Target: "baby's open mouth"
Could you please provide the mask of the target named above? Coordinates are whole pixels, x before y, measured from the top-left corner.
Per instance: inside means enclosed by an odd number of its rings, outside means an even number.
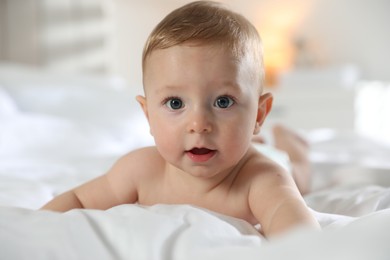
[[[215,155],[216,151],[217,150],[213,150],[206,148],[194,148],[192,149],[187,151],[186,153],[192,161],[197,162],[203,162],[207,161],[213,157]]]
[[[211,150],[207,148],[194,148],[189,151],[189,152],[194,154],[197,155],[202,155],[207,154],[213,151],[214,150]]]

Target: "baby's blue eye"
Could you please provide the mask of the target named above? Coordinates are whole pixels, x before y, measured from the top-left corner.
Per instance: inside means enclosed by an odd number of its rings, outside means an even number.
[[[165,103],[168,107],[169,108],[173,110],[177,110],[182,108],[183,107],[183,103],[181,99],[177,98],[171,98]]]
[[[219,108],[224,108],[222,109],[228,108],[234,104],[234,100],[232,98],[225,96],[220,96],[222,97],[218,97],[217,100],[216,100],[214,105]]]

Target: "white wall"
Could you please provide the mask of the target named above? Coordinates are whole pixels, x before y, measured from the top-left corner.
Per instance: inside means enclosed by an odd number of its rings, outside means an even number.
[[[4,1],[0,1],[0,39],[6,38],[5,37],[6,31],[6,25],[5,27],[6,19],[6,5]],[[5,45],[1,39],[0,41],[0,60],[5,59]]]
[[[107,56],[113,57],[106,50],[106,17],[102,15],[101,0],[63,0],[59,1],[41,0],[0,0],[0,62],[18,63],[35,67],[40,67],[70,72],[87,73],[103,73],[109,64]]]
[[[311,46],[315,46],[314,52],[319,66],[331,66],[351,63],[359,65],[363,79],[374,79],[390,81],[390,30],[388,26],[390,22],[390,1],[384,0],[248,0],[224,0],[227,4],[250,19],[260,31],[272,22],[278,21],[278,13],[285,18],[289,15],[289,11],[302,11],[302,15],[298,17],[299,21],[292,25],[289,32],[292,41],[295,37],[304,37]],[[111,13],[114,18],[113,25],[115,29],[114,40],[115,52],[112,59],[113,65],[112,72],[125,76],[138,93],[142,93],[141,68],[141,56],[143,45],[148,35],[156,24],[171,10],[191,1],[185,0],[148,0],[142,1],[114,0]],[[271,11],[275,13],[274,17],[270,16]]]
[[[0,6],[0,24],[2,38],[0,38],[1,52],[0,58],[6,60],[10,60],[27,64],[36,64],[40,63],[38,52],[40,51],[38,46],[37,35],[35,34],[38,18],[37,4],[31,0],[13,0],[12,2],[9,0],[2,0]]]
[[[170,5],[165,2],[153,0],[137,1],[116,0],[114,1],[108,0],[109,15],[112,17],[113,39],[112,73],[124,76],[128,81],[131,87],[134,87],[135,94],[143,94],[142,85],[142,72],[141,65],[143,46],[149,34],[160,20],[168,13],[175,8],[181,5],[180,3]]]
[[[389,49],[390,43],[390,30],[388,26],[390,23],[390,1],[384,0],[372,0],[368,1],[362,0],[316,0],[316,4],[313,8],[302,28],[301,32],[319,43],[327,62],[331,64],[339,64],[349,62],[356,63],[361,69],[363,79],[373,79],[390,80],[390,53]]]

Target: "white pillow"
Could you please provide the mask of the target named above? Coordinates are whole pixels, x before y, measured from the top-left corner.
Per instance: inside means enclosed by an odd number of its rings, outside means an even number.
[[[14,101],[8,93],[0,86],[0,117],[4,116],[8,116],[13,115],[17,113],[18,109]]]
[[[46,114],[52,116],[57,116],[77,122],[85,123],[94,125],[98,127],[102,127],[119,135],[123,135],[131,127],[130,122],[133,115],[143,113],[137,102],[131,88],[118,82],[117,83],[102,79],[101,85],[98,85],[91,81],[81,80],[75,77],[72,81],[69,77],[65,82],[58,78],[58,82],[51,81],[47,82],[13,82],[6,86],[9,93],[15,101],[20,111],[24,113]]]
[[[120,154],[127,150],[124,143],[124,145],[111,135],[102,129],[86,124],[77,123],[67,119],[52,116],[35,114],[20,114],[12,117],[2,119],[0,131],[0,156],[29,156],[33,157],[40,156],[63,156],[72,157],[113,154]]]
[[[108,126],[115,126],[120,121],[124,121],[135,111],[140,110],[135,100],[135,88],[129,87],[123,79],[115,76],[95,75],[85,75],[65,73],[43,70],[38,70],[26,67],[16,66],[3,66],[0,62],[0,84],[13,100],[21,112],[28,112],[53,115],[89,123]]]
[[[49,115],[29,113],[20,113],[15,116],[3,118],[0,124],[0,156],[17,157],[35,157],[78,158],[88,156],[119,156],[131,150],[144,146],[153,144],[151,136],[145,129],[147,126],[144,118],[138,117],[134,117],[129,120],[129,124],[134,125],[121,137],[102,127],[65,118]]]

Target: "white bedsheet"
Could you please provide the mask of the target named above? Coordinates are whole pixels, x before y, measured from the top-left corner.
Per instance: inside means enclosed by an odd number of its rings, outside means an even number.
[[[326,228],[322,232],[299,229],[293,231],[286,235],[268,241],[261,237],[253,227],[241,220],[213,213],[206,210],[186,205],[157,205],[150,207],[143,207],[136,205],[122,205],[106,211],[90,210],[73,210],[63,214],[52,212],[0,207],[0,235],[1,259],[147,259],[165,259],[169,260],[194,259],[270,259],[389,259],[390,250],[388,246],[390,225],[390,210],[386,209],[360,218],[355,218],[317,213],[317,217],[325,227],[331,222],[332,228]]]
[[[305,133],[312,143],[313,181],[313,192],[305,197],[307,203],[312,209],[324,230],[319,232],[299,228],[281,237],[265,240],[256,230],[246,222],[187,205],[157,205],[150,207],[142,207],[138,205],[123,205],[105,211],[89,210],[73,210],[63,214],[36,210],[56,195],[99,175],[107,171],[117,158],[127,151],[152,143],[146,122],[139,107],[127,101],[135,99],[126,88],[114,81],[98,81],[74,78],[69,80],[47,79],[44,74],[37,78],[23,72],[24,78],[0,67],[0,259],[225,259],[390,259],[390,187],[390,148],[349,133],[337,133],[322,130]]]

